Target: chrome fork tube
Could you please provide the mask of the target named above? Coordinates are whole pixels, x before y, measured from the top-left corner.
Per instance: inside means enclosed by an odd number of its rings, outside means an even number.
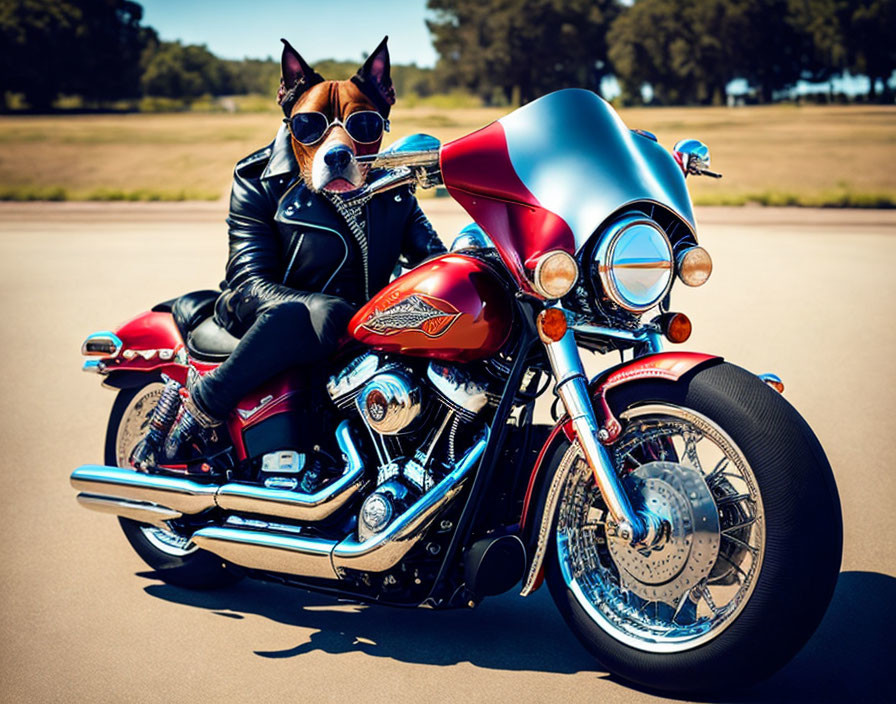
[[[618,537],[633,542],[639,541],[645,534],[644,523],[633,509],[617,478],[612,458],[607,450],[598,440],[598,425],[588,390],[586,376],[572,330],[568,328],[563,337],[556,342],[543,339],[556,384],[556,390],[570,418],[577,438],[585,458],[594,475],[596,484],[605,501],[612,520],[615,524]]]

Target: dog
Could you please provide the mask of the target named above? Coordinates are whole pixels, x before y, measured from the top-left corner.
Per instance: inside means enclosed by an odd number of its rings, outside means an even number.
[[[356,156],[378,153],[384,132],[388,130],[388,117],[395,98],[390,72],[390,61],[386,36],[353,77],[340,81],[324,80],[285,39],[281,39],[284,45],[281,61],[281,81],[278,98],[291,134],[291,144],[304,181],[315,192],[347,193],[359,189],[366,181],[368,166],[357,163]]]

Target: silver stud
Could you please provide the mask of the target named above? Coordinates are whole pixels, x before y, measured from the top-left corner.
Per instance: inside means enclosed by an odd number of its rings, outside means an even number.
[[[285,214],[288,216],[292,215],[295,210],[296,209],[292,206],[288,206],[285,210]]]
[[[308,200],[306,204],[306,207],[311,207],[312,205],[312,201],[310,200]]]
[[[401,194],[396,194],[394,198],[394,199],[396,202],[400,202],[402,201],[402,197]]]

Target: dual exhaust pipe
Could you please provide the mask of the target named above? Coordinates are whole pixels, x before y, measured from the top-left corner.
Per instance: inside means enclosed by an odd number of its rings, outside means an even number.
[[[79,493],[77,499],[84,507],[167,528],[166,521],[216,508],[236,514],[249,514],[299,521],[315,522],[328,517],[346,504],[364,485],[364,466],[350,436],[348,422],[342,422],[337,431],[337,441],[346,459],[346,470],[342,477],[315,494],[310,494],[232,483],[221,486],[201,484],[187,479],[145,474],[121,468],[87,465],[75,470],[70,480]],[[272,530],[249,530],[225,525],[202,528],[192,535],[192,543],[228,561],[247,568],[317,578],[342,579],[348,570],[382,572],[395,566],[424,535],[434,519],[463,488],[466,479],[485,449],[487,434],[476,442],[449,474],[380,532],[361,542],[354,533],[340,541],[312,538]]]
[[[364,484],[362,460],[351,438],[348,422],[344,421],[338,428],[336,434],[337,443],[346,459],[346,470],[340,478],[320,491],[312,494],[234,483],[219,485],[202,484],[188,479],[140,473],[133,470],[114,467],[86,465],[75,470],[71,476],[71,485],[80,492],[77,499],[84,507],[164,527],[165,521],[215,508],[230,512],[256,514],[285,519],[312,522],[324,519],[342,507]]]

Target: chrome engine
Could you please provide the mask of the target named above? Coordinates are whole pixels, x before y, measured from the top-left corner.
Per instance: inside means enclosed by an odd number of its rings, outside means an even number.
[[[376,487],[363,502],[358,518],[358,537],[362,542],[382,531],[453,468],[457,457],[466,447],[457,447],[461,437],[489,403],[488,384],[460,366],[431,361],[423,373],[417,371],[405,361],[392,360],[386,356],[371,352],[358,357],[329,379],[327,390],[335,406],[347,412],[355,411],[369,433],[377,461]]]

